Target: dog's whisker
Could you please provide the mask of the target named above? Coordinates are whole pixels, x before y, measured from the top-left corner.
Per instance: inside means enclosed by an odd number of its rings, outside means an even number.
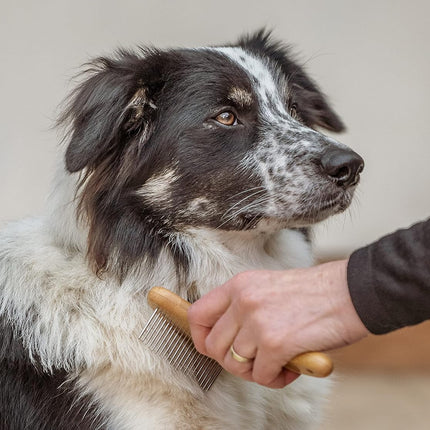
[[[239,192],[233,195],[228,197],[227,200],[230,200],[235,198],[238,196],[248,192],[256,190],[260,190],[265,191],[266,189],[266,187],[262,186],[257,186]]]
[[[238,209],[234,212],[226,219],[225,218],[224,222],[217,226],[218,229],[222,227],[224,225],[236,218],[241,214],[249,212],[253,212],[251,211],[254,210],[259,207],[262,208],[267,202],[271,201],[272,197],[273,196],[263,196],[261,197],[256,199],[252,202]],[[260,215],[254,215],[258,217]]]
[[[246,200],[255,196],[256,195],[263,193],[261,192],[266,192],[266,189],[262,187],[259,190],[243,198],[230,207],[229,209],[225,211],[223,215],[222,214],[221,219],[225,218],[226,215],[233,210],[239,205],[245,201]]]

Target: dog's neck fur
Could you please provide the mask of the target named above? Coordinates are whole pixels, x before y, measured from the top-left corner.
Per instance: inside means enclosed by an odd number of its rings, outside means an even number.
[[[263,223],[251,231],[233,232],[202,228],[189,228],[170,237],[175,246],[186,248],[190,256],[189,270],[185,282],[181,283],[170,252],[164,248],[152,270],[143,264],[129,272],[120,287],[114,278],[98,279],[85,262],[86,244],[86,228],[77,221],[75,190],[77,176],[60,172],[56,180],[57,188],[49,205],[49,216],[43,220],[42,235],[38,224],[11,234],[19,234],[28,243],[26,252],[34,263],[29,267],[18,267],[12,272],[18,274],[26,273],[26,278],[9,285],[25,285],[27,292],[25,302],[22,291],[3,291],[4,308],[14,313],[10,317],[25,335],[26,347],[47,370],[64,367],[76,381],[82,392],[94,395],[102,402],[111,421],[112,428],[142,428],[152,428],[168,416],[165,411],[176,406],[166,394],[160,404],[146,409],[141,407],[147,389],[154,384],[162,390],[166,380],[165,392],[177,391],[182,404],[190,403],[197,424],[204,417],[215,422],[222,420],[219,410],[226,414],[226,423],[232,420],[254,426],[256,419],[266,423],[265,413],[273,406],[277,393],[257,386],[249,386],[224,372],[203,403],[198,402],[200,391],[185,377],[180,377],[165,363],[155,359],[138,339],[138,335],[152,311],[146,303],[146,292],[151,286],[162,285],[188,298],[192,293],[199,297],[241,271],[253,269],[284,269],[312,264],[310,245],[299,231],[273,229],[273,225]],[[280,428],[285,420],[294,421],[291,416],[298,413],[295,404],[291,411],[277,412],[273,422],[273,428]],[[302,377],[302,385],[312,385],[312,390],[319,393],[315,400],[322,395],[324,388]],[[32,316],[32,308],[42,308],[46,311]],[[43,327],[50,327],[50,335],[34,335],[43,332]],[[13,261],[19,262],[14,253],[23,252],[15,249],[10,254]],[[293,391],[291,395],[297,397],[301,393]],[[237,404],[237,395],[244,401]],[[41,249],[44,255],[36,255]],[[62,300],[55,299],[59,293]]]
[[[152,286],[161,285],[187,298],[197,298],[241,271],[260,269],[278,270],[312,264],[310,246],[299,232],[288,230],[276,232],[259,230],[230,232],[200,228],[191,228],[171,238],[175,246],[186,247],[190,257],[189,269],[185,280],[181,283],[170,250],[163,249],[156,263],[150,270],[143,264],[128,273],[120,286],[114,277],[105,276],[101,279],[91,272],[85,258],[86,251],[85,228],[77,227],[75,189],[76,176],[60,173],[54,198],[50,200],[48,216],[11,225],[0,238],[0,249],[7,258],[0,267],[0,277],[8,280],[4,285],[0,299],[0,314],[6,313],[26,342],[25,346],[32,357],[37,357],[44,369],[61,368],[73,372],[81,368],[97,368],[107,364],[124,369],[132,368],[134,374],[143,371],[147,362],[140,357],[148,356],[137,338],[144,323],[152,311],[146,303],[145,294]],[[46,327],[50,328],[49,335],[44,334]],[[37,309],[46,309],[41,314]]]
[[[170,245],[184,251],[189,256],[189,269],[185,277],[180,277],[168,250],[163,250],[158,261],[153,267],[153,271],[148,271],[148,266],[145,261],[138,263],[128,276],[128,283],[134,278],[138,290],[149,288],[160,283],[188,299],[188,289],[197,284],[197,297],[203,295],[215,286],[220,284],[239,272],[252,269],[267,269],[278,270],[287,268],[308,266],[312,264],[310,245],[303,237],[301,233],[291,230],[282,230],[276,223],[263,220],[254,229],[245,231],[229,231],[205,228],[188,228],[170,235]],[[79,175],[70,175],[62,169],[58,171],[55,183],[56,187],[49,201],[49,217],[47,222],[55,243],[64,248],[86,254],[88,227],[76,215],[78,198],[75,194]]]

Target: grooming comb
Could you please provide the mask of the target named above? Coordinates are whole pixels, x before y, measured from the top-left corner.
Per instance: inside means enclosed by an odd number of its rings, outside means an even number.
[[[187,311],[191,304],[165,288],[155,287],[149,291],[147,298],[149,304],[155,310],[143,329],[139,337],[148,347],[152,351],[156,354],[166,358],[174,367],[196,380],[200,387],[205,391],[209,390],[223,368],[214,360],[199,353],[195,348],[191,336],[187,316]],[[297,356],[287,363],[284,367],[297,373],[318,377],[326,377],[333,371],[333,364],[330,358],[325,354],[318,352],[307,352]]]

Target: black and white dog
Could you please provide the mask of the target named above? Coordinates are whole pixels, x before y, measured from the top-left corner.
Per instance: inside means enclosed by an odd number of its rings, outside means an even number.
[[[307,429],[318,420],[319,405],[326,389],[326,381],[304,377],[282,390],[271,390],[222,373],[209,392],[202,392],[198,386],[145,348],[137,336],[151,313],[146,301],[147,290],[160,284],[192,301],[237,273],[250,269],[282,269],[313,264],[306,227],[348,208],[363,165],[362,159],[348,148],[315,130],[319,127],[341,132],[343,125],[317,87],[281,44],[273,43],[264,31],[231,45],[197,49],[119,51],[115,56],[95,60],[72,96],[60,122],[68,128],[65,157],[59,168],[46,216],[24,220],[6,227],[0,235],[0,428],[6,430],[47,429]]]

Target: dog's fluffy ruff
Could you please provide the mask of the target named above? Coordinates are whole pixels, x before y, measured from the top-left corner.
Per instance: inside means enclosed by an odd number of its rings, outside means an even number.
[[[91,272],[82,254],[74,249],[78,244],[69,240],[80,235],[74,230],[74,203],[56,206],[63,214],[62,219],[71,219],[71,225],[59,223],[57,213],[51,218],[36,218],[9,225],[0,236],[1,313],[9,318],[33,359],[41,363],[45,371],[63,367],[72,375],[82,393],[89,393],[98,404],[110,428],[121,429],[201,429],[222,429],[228,426],[250,428],[284,428],[286,420],[290,429],[303,427],[318,418],[318,405],[326,390],[326,382],[303,377],[285,390],[270,390],[240,380],[224,372],[208,394],[203,394],[197,386],[149,353],[138,339],[139,332],[152,311],[146,303],[145,292],[155,283],[154,279],[173,290],[177,290],[174,265],[167,253],[163,253],[152,273],[133,272],[125,279],[120,289],[116,280],[99,278]],[[249,269],[280,269],[309,265],[311,261],[309,244],[298,231],[284,230],[278,233],[246,232],[222,232],[206,229],[191,229],[188,232],[172,239],[194,251],[191,261],[189,277],[197,283],[202,294],[239,272]],[[55,192],[54,196],[70,196],[66,189],[73,190],[68,181],[75,181],[74,177],[66,176],[60,181],[64,188]],[[57,238],[51,233],[57,228]]]

